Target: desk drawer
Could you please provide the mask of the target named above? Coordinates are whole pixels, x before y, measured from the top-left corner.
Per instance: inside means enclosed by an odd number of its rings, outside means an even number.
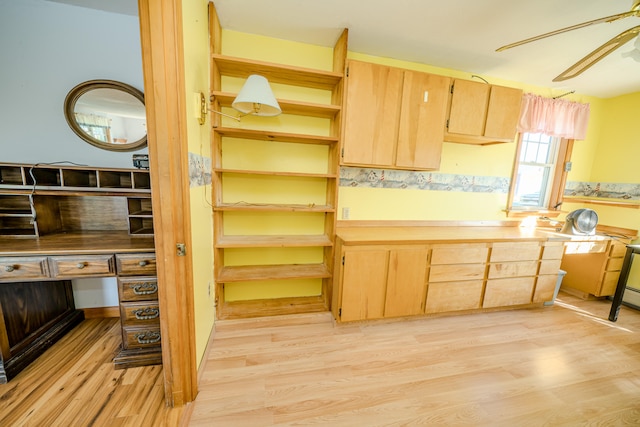
[[[158,286],[156,277],[136,277],[134,278],[118,278],[119,297],[121,302],[147,301],[152,300],[158,300]]]
[[[159,317],[160,319],[159,304],[156,302],[145,302],[139,303],[123,303],[120,305],[121,321],[123,326],[144,325],[150,325],[159,326]]]
[[[148,326],[146,327],[124,327],[122,331],[123,338],[123,342],[122,344],[124,349],[144,348],[151,347],[157,347],[161,345],[161,335],[159,326]]]
[[[55,256],[49,257],[51,272],[52,277],[59,278],[64,278],[110,276],[115,275],[115,269],[112,255],[70,255],[68,256]]]
[[[131,254],[116,254],[116,262],[118,274],[123,275],[156,275],[156,258],[155,253],[135,253]]]
[[[19,281],[23,279],[49,279],[49,271],[46,257],[0,257],[0,281]]]

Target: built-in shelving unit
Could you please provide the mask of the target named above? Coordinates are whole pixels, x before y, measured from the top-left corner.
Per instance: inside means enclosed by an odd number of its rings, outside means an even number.
[[[34,238],[47,234],[74,231],[84,227],[82,218],[94,213],[98,216],[111,219],[102,221],[94,221],[106,230],[113,230],[121,220],[123,229],[128,228],[130,235],[153,236],[153,228],[151,204],[150,178],[147,170],[94,168],[75,166],[61,166],[0,163],[0,236]]]
[[[327,104],[277,98],[284,115],[303,116],[328,120],[328,136],[287,131],[286,126],[276,131],[252,129],[244,122],[236,127],[224,124],[218,115],[212,115],[212,172],[214,231],[214,265],[216,285],[217,316],[221,319],[295,313],[328,310],[331,298],[339,169],[339,156],[343,98],[343,82],[347,45],[347,31],[343,31],[334,48],[333,72],[221,55],[220,25],[214,8],[210,4],[211,64],[211,108],[217,111],[230,106],[236,94],[223,88],[223,77],[247,78],[250,74],[260,74],[275,84],[327,91],[331,101]],[[326,165],[325,171],[296,171],[295,158],[288,162],[275,162],[286,167],[229,164],[225,146],[234,142],[259,145],[271,142],[293,146],[323,146]],[[227,299],[227,286],[245,282],[270,286],[275,281],[305,280],[316,279],[322,282],[321,289],[316,295],[263,297],[252,299]],[[269,215],[291,215],[292,225],[302,216],[322,216],[322,229],[314,234],[301,233],[296,227],[283,231],[280,226],[269,230]],[[322,262],[290,263],[278,263],[268,254],[275,249],[294,250],[314,248],[322,253]],[[259,190],[239,198],[231,188],[236,180],[254,182],[269,189],[263,192]],[[251,251],[251,256],[228,262],[227,251]],[[228,222],[233,222],[233,231],[228,230]],[[318,198],[319,187],[322,193],[322,201]]]

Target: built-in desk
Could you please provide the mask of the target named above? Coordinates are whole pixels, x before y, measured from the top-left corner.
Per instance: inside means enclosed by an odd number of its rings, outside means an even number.
[[[70,279],[97,277],[118,277],[123,344],[121,350],[114,360],[116,367],[127,367],[161,363],[160,337],[155,255],[153,238],[131,236],[127,233],[114,231],[109,233],[93,232],[52,234],[35,239],[0,238],[0,382],[5,382],[19,372],[84,318],[82,311],[75,308]]]
[[[148,170],[48,164],[24,164],[0,163],[0,381],[5,381],[19,372],[66,332],[83,319],[83,312],[75,309],[70,279],[102,277],[117,277],[122,337],[122,348],[114,360],[117,368],[161,363],[158,293],[154,243],[150,179]]]
[[[515,226],[367,226],[350,227],[347,222],[337,230],[332,312],[336,319],[341,322],[406,316],[469,312],[539,306],[553,298],[567,236]]]

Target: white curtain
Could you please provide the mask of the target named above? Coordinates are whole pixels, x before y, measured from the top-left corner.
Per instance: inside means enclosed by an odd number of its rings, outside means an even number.
[[[99,116],[92,114],[74,113],[75,117],[77,123],[81,125],[87,125],[105,127],[110,127],[110,121],[107,117]]]
[[[585,104],[561,99],[545,98],[533,94],[527,93],[523,95],[521,112],[518,127],[518,132],[539,133],[543,133],[552,136],[580,140],[585,139],[590,111],[589,104]]]

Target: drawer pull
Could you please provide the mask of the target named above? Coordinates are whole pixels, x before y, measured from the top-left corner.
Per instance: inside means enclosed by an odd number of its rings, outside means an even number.
[[[140,267],[144,267],[144,266],[148,265],[148,261],[144,260],[140,260],[138,264]]]
[[[159,310],[158,308],[154,308],[146,307],[148,308],[134,310],[132,313],[138,321],[139,320],[148,320],[155,319],[159,317]]]
[[[147,331],[142,333],[135,334],[135,338],[139,344],[152,344],[160,342],[161,339],[160,332],[151,332]]]
[[[8,272],[13,272],[15,269],[16,268],[12,265],[9,265],[5,266],[5,271]]]
[[[82,269],[85,268],[86,264],[83,262],[79,262],[81,263],[77,263],[76,266],[78,269]]]
[[[157,284],[155,283],[149,282],[146,282],[142,283],[137,283],[131,286],[132,289],[134,294],[139,295],[148,295],[156,293],[158,290]]]

